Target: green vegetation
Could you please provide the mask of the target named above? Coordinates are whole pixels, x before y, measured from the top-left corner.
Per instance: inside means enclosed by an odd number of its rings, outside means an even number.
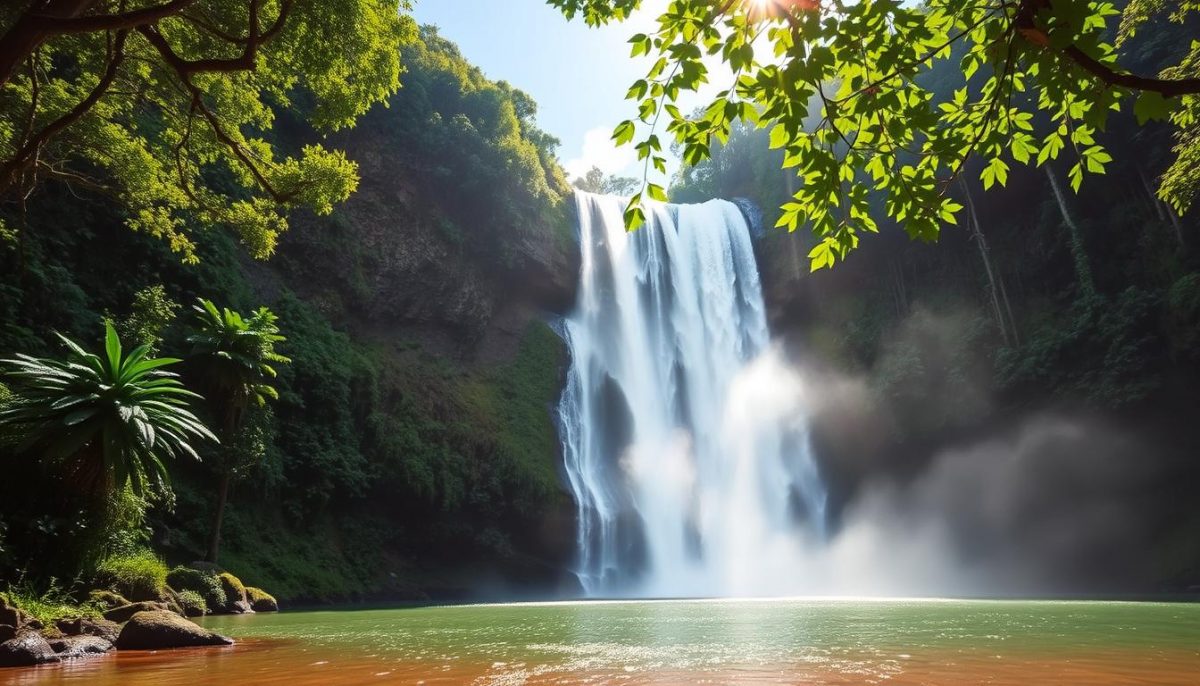
[[[106,324],[104,355],[91,354],[65,336],[58,336],[69,352],[67,360],[40,359],[25,354],[1,362],[8,370],[7,378],[17,388],[17,395],[0,413],[0,426],[23,438],[18,450],[60,463],[74,484],[84,492],[121,491],[127,486],[139,496],[168,482],[164,460],[185,456],[199,459],[191,442],[216,439],[188,408],[188,401],[198,397],[162,368],[178,363],[176,358],[150,358],[145,344],[125,354],[113,325]]]
[[[167,584],[181,594],[185,592],[197,594],[208,608],[216,609],[224,607],[228,601],[220,580],[215,573],[183,566],[179,566],[172,569],[166,577]]]
[[[467,582],[446,572],[472,561],[501,575],[523,556],[547,554],[534,532],[546,512],[562,504],[554,473],[557,447],[548,409],[556,398],[560,342],[544,325],[500,361],[475,362],[471,352],[490,328],[504,289],[527,264],[529,248],[563,251],[570,238],[566,183],[553,155],[556,142],[535,126],[533,100],[507,84],[490,81],[430,28],[400,47],[404,87],[364,117],[365,125],[330,138],[327,144],[358,152],[360,164],[385,165],[379,181],[365,178],[360,192],[330,214],[294,210],[286,218],[297,229],[281,236],[270,263],[249,263],[237,238],[187,211],[185,259],[159,236],[128,230],[129,205],[91,188],[44,175],[25,205],[0,204],[0,217],[9,227],[22,227],[17,244],[0,244],[0,357],[53,355],[55,330],[78,340],[107,320],[125,338],[181,359],[182,384],[204,396],[195,411],[222,440],[195,446],[202,459],[170,461],[171,487],[137,497],[128,489],[107,493],[107,507],[80,513],[72,500],[48,496],[66,487],[61,474],[42,459],[15,459],[11,434],[0,433],[0,579],[91,578],[98,560],[148,546],[173,566],[204,558],[210,550],[222,473],[233,464],[219,546],[221,565],[285,601],[418,597],[426,593],[461,593]],[[180,316],[178,304],[202,299],[215,302],[248,322],[263,305],[278,316],[278,352],[291,360],[249,383],[274,387],[279,397],[261,408],[251,394],[234,398],[208,384],[219,379],[194,337],[194,317]],[[286,103],[265,98],[272,127],[244,127],[245,136],[263,136],[281,159],[315,140],[312,118],[321,106],[302,79]],[[206,185],[232,197],[258,197],[259,191],[239,185],[219,158],[202,176]],[[177,591],[197,591],[211,610],[220,605],[202,583],[177,582],[178,566],[167,581]],[[227,410],[244,399],[237,430],[227,437]],[[367,5],[347,0],[330,13]],[[477,290],[465,301],[463,284]]]
[[[230,486],[236,476],[260,462],[264,455],[263,439],[255,433],[261,427],[253,421],[247,422],[247,413],[252,407],[263,408],[268,399],[278,400],[278,393],[271,383],[277,375],[274,365],[288,364],[291,360],[275,351],[275,345],[287,339],[279,334],[278,317],[266,307],[259,307],[249,318],[227,308],[220,310],[209,300],[201,299],[194,308],[196,315],[187,340],[192,346],[190,360],[195,370],[195,385],[204,390],[220,431],[223,443],[216,462],[219,481],[213,526],[209,541],[207,558],[211,563],[218,560],[222,523]]]
[[[100,616],[101,607],[92,602],[78,603],[69,592],[60,586],[55,579],[51,579],[45,589],[40,591],[27,581],[23,581],[14,585],[9,585],[6,592],[0,594],[0,605],[6,605],[17,607],[40,622],[47,631],[52,630],[58,620],[79,617],[96,618]]]
[[[1195,162],[1200,153],[1200,44],[1183,39],[1172,43],[1157,26],[1146,26],[1170,5],[1156,0],[1129,1],[1123,13],[1104,0],[1022,0],[1018,2],[966,3],[958,1],[821,3],[798,0],[723,2],[673,0],[661,15],[656,30],[631,37],[632,54],[658,57],[645,78],[634,82],[627,96],[638,105],[638,118],[619,123],[612,137],[621,144],[633,142],[641,125],[646,133],[636,148],[647,167],[665,171],[664,139],[669,134],[689,165],[711,157],[713,142],[725,143],[739,122],[770,130],[770,146],[783,152],[782,168],[795,170],[796,180],[776,225],[793,230],[808,225],[818,240],[808,253],[813,270],[831,266],[857,247],[861,233],[878,231],[878,217],[895,219],[911,237],[931,242],[945,225],[959,224],[965,205],[948,191],[972,159],[982,161],[975,173],[985,189],[1005,185],[1014,165],[1046,165],[1064,156],[1073,160],[1068,181],[1078,191],[1085,175],[1103,175],[1114,158],[1099,134],[1129,112],[1141,123],[1167,119],[1176,130],[1175,161],[1162,177],[1156,194],[1180,214],[1190,206],[1200,181]],[[580,13],[593,25],[626,18],[641,0],[548,0],[570,17]],[[710,81],[706,57],[718,57],[730,75],[713,77],[726,82],[710,104],[693,117],[674,106],[683,92],[695,92]],[[651,183],[633,197],[625,214],[632,229],[644,221],[641,199],[665,200],[665,189]],[[1170,19],[1182,25],[1199,6],[1189,1],[1171,5]],[[1156,50],[1166,57],[1151,66],[1138,59]]]
[[[100,561],[96,567],[95,577],[97,585],[108,589],[131,601],[160,600],[167,585],[168,568],[161,558],[149,549],[140,549],[129,553],[112,555]]]
[[[356,188],[357,167],[340,152],[312,143],[285,152],[272,135],[276,107],[305,106],[309,125],[321,133],[342,129],[397,90],[402,70],[398,48],[416,37],[414,25],[397,0],[342,0],[314,3],[283,0],[246,4],[238,0],[209,0],[194,8],[192,2],[103,1],[82,3],[53,0],[47,3],[7,3],[0,12],[0,199],[22,199],[56,179],[112,197],[123,209],[123,223],[135,231],[159,238],[189,262],[200,258],[197,240],[202,226],[229,225],[254,257],[271,255],[294,207],[327,214]],[[18,227],[44,229],[36,220],[0,224],[9,235]]]
[[[188,590],[177,591],[177,597],[182,608],[186,616],[193,617],[202,616],[209,613],[209,607],[204,597],[196,591]]]

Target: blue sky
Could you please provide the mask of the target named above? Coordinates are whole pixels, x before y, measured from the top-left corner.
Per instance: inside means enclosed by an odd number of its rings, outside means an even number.
[[[647,62],[629,58],[628,37],[653,26],[655,8],[665,4],[665,0],[649,0],[645,9],[626,23],[595,29],[587,27],[580,18],[570,22],[543,0],[414,0],[414,14],[419,22],[438,25],[443,35],[457,43],[467,59],[477,65],[492,79],[504,80],[532,95],[539,105],[539,125],[563,141],[558,153],[569,173],[578,174],[596,164],[608,173],[641,174],[641,169],[634,162],[632,147],[616,150],[608,139],[615,124],[636,114],[635,105],[623,99],[630,84],[645,74]]]

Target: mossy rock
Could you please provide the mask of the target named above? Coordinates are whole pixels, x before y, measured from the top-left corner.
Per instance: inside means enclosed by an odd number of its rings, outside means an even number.
[[[276,612],[279,608],[277,600],[271,595],[261,589],[253,587],[246,587],[246,591],[247,599],[252,609],[256,612]]]
[[[253,611],[247,599],[246,588],[239,578],[228,572],[223,572],[218,577],[227,599],[223,609],[230,613],[243,613]]]
[[[178,592],[190,591],[198,594],[203,600],[207,611],[214,612],[222,610],[229,600],[223,588],[222,583],[217,574],[189,567],[180,566],[171,570],[167,577],[167,582],[171,588]]]
[[[90,592],[89,597],[89,602],[100,607],[104,611],[110,610],[119,607],[125,606],[130,604],[129,600],[117,593],[111,591],[98,589]]]
[[[156,602],[143,601],[112,609],[104,613],[104,618],[110,621],[120,623],[127,621],[136,613],[150,611],[169,611],[164,604]]]
[[[127,650],[131,649],[152,650],[198,646],[232,645],[234,641],[203,628],[184,618],[166,611],[143,611],[132,616],[122,629],[116,644],[118,649]]]
[[[177,596],[182,607],[184,616],[191,618],[205,616],[209,611],[207,604],[203,596],[198,592],[191,590],[183,590],[178,592]]]

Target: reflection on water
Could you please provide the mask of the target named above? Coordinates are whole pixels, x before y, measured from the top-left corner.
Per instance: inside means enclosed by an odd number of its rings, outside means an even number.
[[[240,638],[238,646],[181,651],[125,652],[60,666],[0,671],[0,684],[97,684],[101,685],[268,684],[549,684],[803,683],[808,684],[1129,684],[1194,685],[1200,682],[1200,606],[1183,604],[1047,602],[774,600],[770,601],[688,601],[499,605],[208,618],[207,626]]]

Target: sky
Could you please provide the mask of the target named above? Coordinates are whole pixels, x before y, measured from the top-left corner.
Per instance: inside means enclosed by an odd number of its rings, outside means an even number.
[[[665,0],[648,0],[643,10],[626,22],[596,29],[589,27],[579,18],[569,22],[544,0],[414,0],[414,14],[419,23],[438,25],[443,36],[457,43],[465,57],[495,80],[504,80],[530,94],[538,102],[538,125],[562,141],[559,155],[571,179],[596,166],[607,172],[641,177],[642,170],[631,145],[618,149],[610,141],[612,129],[621,121],[636,116],[636,104],[623,99],[631,83],[644,76],[649,64],[646,58],[630,59],[628,38],[637,32],[649,32]]]

